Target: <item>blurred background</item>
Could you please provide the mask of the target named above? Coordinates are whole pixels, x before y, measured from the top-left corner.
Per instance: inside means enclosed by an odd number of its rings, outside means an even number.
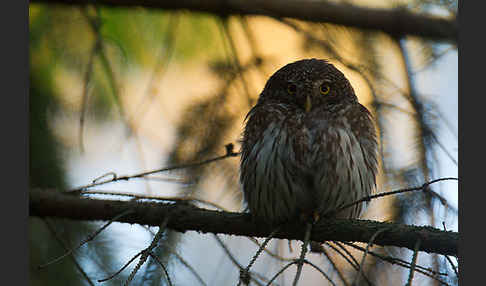
[[[225,16],[187,11],[165,11],[161,9],[62,5],[29,3],[30,82],[30,187],[64,190],[88,184],[105,174],[129,175],[184,163],[197,162],[225,154],[225,145],[232,142],[239,151],[245,115],[255,103],[268,77],[283,65],[304,58],[326,58],[341,70],[351,82],[361,103],[373,112],[380,140],[381,166],[377,191],[381,192],[416,186],[437,178],[458,176],[458,89],[457,46],[455,42],[436,41],[410,36],[398,38],[381,32],[353,28],[327,23],[313,23],[293,19],[261,16]],[[114,223],[73,255],[40,270],[38,266],[48,262],[78,244],[104,223],[30,217],[30,285],[99,285],[97,281],[113,274],[141,250],[149,245],[157,229],[138,225]],[[156,253],[166,266],[173,285],[234,285],[238,283],[239,267],[247,265],[259,246],[247,237],[165,231]],[[92,192],[124,193],[163,197],[192,197],[215,204],[228,211],[241,211],[243,207],[238,177],[239,157],[231,157],[213,163],[95,187]],[[410,263],[413,252],[405,249],[375,246],[370,249],[378,256],[368,256],[359,279],[354,260],[360,261],[363,252],[348,245],[329,242],[321,254],[309,253],[306,257],[321,268],[336,285],[405,285],[410,269],[380,258],[393,256]],[[458,231],[457,181],[443,181],[430,186],[435,193],[414,192],[372,200],[363,218],[374,220],[433,226],[437,228]],[[267,248],[272,252],[262,254],[253,268],[254,285],[263,285],[292,258],[298,256],[301,242],[274,239]],[[417,263],[427,269],[414,275],[414,285],[457,285],[457,260],[452,258],[453,265],[442,255],[419,253]],[[335,1],[363,7],[390,9],[399,7],[415,13],[426,13],[453,19],[457,12],[457,1],[435,0],[357,1]],[[164,271],[150,258],[133,279],[132,285],[168,285]],[[301,285],[332,285],[322,274],[310,267],[304,266]],[[296,270],[292,266],[275,280],[276,285],[291,285]],[[119,285],[125,281],[138,260],[121,273],[102,285]],[[130,198],[112,195],[91,194],[99,198],[125,200]],[[200,207],[215,209],[215,206],[197,202]]]

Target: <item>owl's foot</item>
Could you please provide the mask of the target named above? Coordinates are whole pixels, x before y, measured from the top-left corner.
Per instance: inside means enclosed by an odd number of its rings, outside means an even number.
[[[322,243],[314,241],[310,241],[310,251],[314,253],[321,253],[323,252],[323,248]],[[320,215],[319,212],[315,211],[314,211],[312,215],[313,219],[313,224],[317,223],[320,219]]]
[[[311,212],[307,212],[305,211],[300,213],[300,221],[305,223],[309,222],[313,224],[317,223],[320,219],[321,218],[320,213],[316,210],[315,210]]]

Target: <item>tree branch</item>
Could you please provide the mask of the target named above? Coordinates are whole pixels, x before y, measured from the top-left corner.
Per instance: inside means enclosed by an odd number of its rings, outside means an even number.
[[[248,214],[208,210],[195,207],[186,203],[165,203],[107,200],[85,198],[74,195],[69,195],[54,191],[34,189],[29,192],[29,204],[30,216],[66,218],[76,220],[108,220],[130,209],[130,213],[118,218],[118,222],[155,226],[159,226],[170,213],[171,218],[167,227],[174,230],[182,232],[191,230],[206,233],[216,233],[257,237],[267,237],[273,229],[265,225],[252,222]],[[416,226],[361,220],[322,220],[313,227],[311,239],[318,242],[333,241],[343,241],[348,242],[355,241],[367,243],[377,231],[383,230],[374,240],[374,244],[402,247],[414,250],[415,243],[419,238],[421,240],[420,251],[457,256],[458,240],[459,236],[458,232],[445,231],[426,226]],[[302,223],[284,225],[275,233],[274,238],[303,240],[305,231]]]
[[[457,43],[458,33],[458,23],[456,19],[448,19],[436,17],[429,15],[421,15],[401,9],[383,9],[360,7],[348,4],[327,2],[320,2],[307,0],[303,1],[259,0],[182,0],[174,1],[152,0],[31,0],[31,2],[52,3],[75,5],[93,4],[120,7],[142,7],[169,10],[188,10],[219,15],[263,15],[275,17],[286,17],[314,22],[326,22],[360,29],[377,30],[398,37],[410,35]]]

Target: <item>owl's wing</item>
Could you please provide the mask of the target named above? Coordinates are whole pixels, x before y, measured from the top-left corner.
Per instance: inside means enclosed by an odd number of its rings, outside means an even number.
[[[375,188],[376,180],[375,180],[378,168],[378,145],[376,131],[373,121],[372,116],[368,109],[359,103],[355,108],[354,116],[352,116],[350,121],[351,129],[358,140],[367,168],[373,173],[374,182],[367,182],[373,185],[367,188],[372,190],[366,195],[371,195],[371,191]]]

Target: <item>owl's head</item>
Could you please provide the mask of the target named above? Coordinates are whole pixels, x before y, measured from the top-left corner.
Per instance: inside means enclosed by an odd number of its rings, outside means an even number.
[[[262,103],[270,101],[295,105],[307,112],[317,108],[328,108],[345,103],[357,102],[357,98],[351,85],[342,72],[325,60],[313,59],[304,59],[286,65],[273,74],[267,82],[259,100]]]

